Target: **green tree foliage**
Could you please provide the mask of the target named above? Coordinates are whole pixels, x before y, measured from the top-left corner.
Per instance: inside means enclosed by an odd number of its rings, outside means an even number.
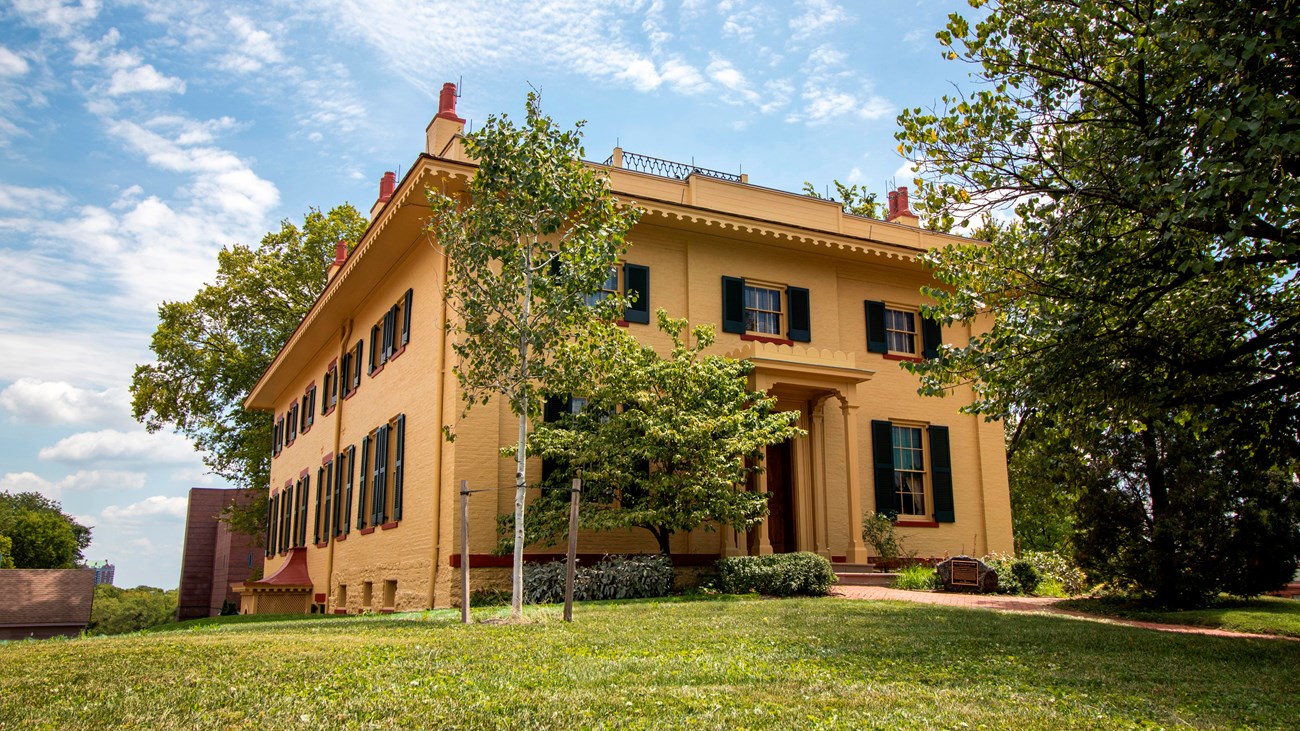
[[[641,527],[653,534],[663,554],[668,554],[673,533],[726,524],[745,532],[767,515],[767,496],[744,488],[767,446],[804,434],[796,425],[799,412],[775,412],[775,399],[747,388],[751,363],[702,353],[715,342],[712,326],[697,326],[689,333],[694,345],[685,342],[686,320],[669,318],[660,308],[657,326],[673,340],[671,353],[663,358],[651,347],[639,344],[621,328],[606,322],[594,323],[590,335],[567,345],[562,361],[576,360],[586,364],[567,369],[574,381],[587,384],[585,408],[554,423],[537,425],[529,440],[529,451],[557,465],[541,486],[544,490],[528,509],[528,534],[537,540],[552,541],[567,533],[569,486],[574,476],[584,479],[580,525],[595,530]]]
[[[147,586],[139,586],[132,589],[124,589],[105,584],[95,586],[91,617],[86,631],[93,635],[107,635],[138,631],[173,621],[177,607],[178,590],[164,590]]]
[[[1073,551],[1071,539],[1075,531],[1076,515],[1075,509],[1081,485],[1076,477],[1087,472],[1087,459],[1070,445],[1068,433],[1050,427],[1044,420],[1030,413],[1006,423],[1015,426],[1008,437],[1007,460],[1015,546],[1017,552],[1032,551],[1069,553]]]
[[[835,179],[833,183],[837,191],[838,199],[845,213],[872,218],[883,219],[886,212],[884,204],[877,203],[877,195],[867,191],[866,187],[855,184],[845,184]],[[805,181],[802,190],[803,194],[814,198],[825,199],[816,190],[812,183]]]
[[[260,489],[259,498],[227,516],[234,530],[261,536],[270,465],[273,414],[244,410],[244,399],[325,287],[328,263],[334,259],[336,242],[346,241],[351,248],[364,232],[369,221],[352,206],[345,203],[325,213],[311,208],[300,227],[285,219],[278,230],[267,233],[256,248],[238,243],[219,252],[216,282],[204,286],[188,301],[163,303],[158,309],[159,323],[150,343],[157,362],[137,366],[132,381],[133,415],[152,432],[171,426],[193,441],[211,472],[245,489]]]
[[[505,115],[489,117],[483,128],[464,137],[465,151],[479,166],[469,186],[467,203],[430,189],[429,198],[433,211],[430,228],[449,261],[445,298],[457,317],[450,325],[457,362],[454,368],[467,408],[501,394],[518,417],[512,616],[522,617],[526,439],[528,417],[540,414],[540,395],[559,375],[550,353],[556,345],[574,336],[585,322],[600,314],[611,317],[620,303],[616,297],[593,309],[586,304],[585,295],[599,291],[611,268],[626,248],[625,236],[640,212],[620,205],[600,175],[582,163],[581,123],[572,131],[563,131],[541,113],[538,95],[528,95],[525,126],[518,127]]]
[[[83,550],[90,545],[91,529],[80,524],[63,512],[59,503],[34,492],[12,494],[5,492],[0,494],[0,553],[6,557],[0,563],[0,568],[72,568],[84,562]]]
[[[1080,457],[1094,462],[1137,457],[1135,449],[1110,452],[1132,434],[1219,458],[1218,433],[1255,440],[1245,446],[1259,467],[1294,470],[1295,441],[1282,445],[1263,438],[1272,431],[1295,433],[1300,401],[1300,288],[1295,287],[1300,159],[1300,58],[1300,15],[1284,0],[1253,3],[1030,0],[972,1],[987,8],[975,26],[956,14],[938,36],[947,56],[977,65],[979,86],[971,95],[944,99],[939,111],[907,110],[900,117],[900,150],[917,161],[926,208],[969,220],[972,215],[1013,207],[1018,222],[997,232],[992,246],[954,245],[929,256],[943,287],[928,292],[938,303],[929,313],[951,323],[992,315],[966,347],[944,349],[943,357],[916,366],[924,393],[939,394],[968,383],[976,394],[970,410],[1000,416],[1030,412],[1066,435]],[[1146,587],[1167,604],[1182,601],[1176,578],[1190,560],[1168,537],[1179,523],[1170,498],[1183,464],[1160,448],[1148,448],[1124,473],[1140,467],[1150,493],[1143,538],[1153,546],[1149,559],[1164,570]],[[1284,499],[1297,499],[1293,482]]]

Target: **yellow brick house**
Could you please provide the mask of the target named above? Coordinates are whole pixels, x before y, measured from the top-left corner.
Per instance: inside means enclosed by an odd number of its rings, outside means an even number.
[[[699,565],[723,556],[805,550],[851,566],[870,560],[860,532],[864,511],[897,510],[897,530],[921,557],[1012,550],[1012,535],[1002,427],[958,411],[968,393],[940,400],[918,397],[916,378],[898,367],[945,342],[965,342],[968,328],[940,328],[920,317],[921,286],[935,283],[918,257],[962,239],[921,229],[902,189],[890,194],[889,221],[846,215],[836,203],[750,184],[748,179],[615,150],[602,166],[616,195],[646,212],[628,236],[630,247],[609,286],[639,293],[625,317],[630,334],[666,352],[669,344],[649,315],[661,306],[671,315],[718,326],[717,352],[753,362],[752,386],[775,395],[782,410],[797,410],[806,436],[768,449],[765,471],[750,488],[769,493],[770,516],[754,531],[701,530],[673,537],[674,559]],[[426,229],[427,189],[462,190],[476,170],[459,145],[464,123],[455,113],[455,87],[447,84],[427,133],[425,150],[401,179],[385,174],[369,229],[350,254],[341,248],[319,298],[251,392],[244,406],[275,413],[266,579],[242,585],[243,611],[397,611],[450,606],[459,593],[459,481],[477,488],[513,486],[513,461],[498,457],[501,445],[514,443],[515,421],[503,403],[477,408],[462,420],[441,286],[447,267]],[[512,511],[512,490],[477,493],[471,503],[471,582],[501,580],[509,560],[492,555],[498,514]],[[580,534],[579,553],[654,552],[657,544],[646,530]],[[535,546],[527,555],[539,560],[556,550]],[[455,429],[456,441],[442,439],[444,425]]]

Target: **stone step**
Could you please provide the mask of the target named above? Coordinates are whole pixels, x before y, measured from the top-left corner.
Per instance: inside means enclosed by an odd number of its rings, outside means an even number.
[[[897,577],[897,573],[843,571],[837,570],[836,572],[840,585],[865,586],[878,586],[887,587],[892,586]]]

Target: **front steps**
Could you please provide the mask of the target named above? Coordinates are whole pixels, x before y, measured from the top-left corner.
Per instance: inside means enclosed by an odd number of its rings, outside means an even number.
[[[839,580],[839,585],[891,587],[896,579],[897,573],[878,572],[872,564],[861,564],[835,563],[833,568]]]

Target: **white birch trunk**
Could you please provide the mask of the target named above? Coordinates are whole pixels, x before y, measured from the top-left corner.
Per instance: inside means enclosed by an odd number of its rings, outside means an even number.
[[[521,321],[519,349],[520,365],[520,386],[522,390],[519,405],[520,410],[516,456],[516,491],[515,498],[511,617],[516,620],[522,619],[523,592],[523,554],[525,543],[524,516],[526,493],[527,424],[528,400],[527,384],[529,375],[528,362],[528,350],[529,342],[525,329],[531,313],[531,260],[526,256],[523,314]]]

